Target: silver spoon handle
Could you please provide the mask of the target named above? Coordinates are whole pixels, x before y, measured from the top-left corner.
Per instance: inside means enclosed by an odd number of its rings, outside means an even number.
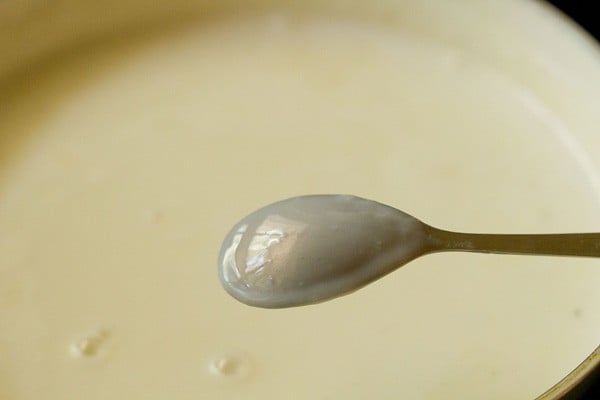
[[[481,234],[453,232],[432,228],[428,233],[431,245],[430,252],[447,251],[458,251],[488,253],[573,256],[590,257],[600,257],[600,233],[537,234]]]

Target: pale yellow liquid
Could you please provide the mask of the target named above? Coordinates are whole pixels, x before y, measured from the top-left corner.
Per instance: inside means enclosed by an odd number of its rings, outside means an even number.
[[[350,193],[387,203],[442,228],[490,232],[545,232],[599,230],[600,207],[582,154],[564,147],[571,135],[533,96],[492,69],[480,65],[459,49],[447,49],[411,36],[354,21],[321,20],[276,14],[203,23],[161,36],[69,55],[4,93],[0,111],[0,398],[9,400],[42,399],[447,399],[451,398],[522,399],[535,397],[562,378],[594,349],[600,336],[598,266],[593,260],[450,254],[428,256],[349,296],[316,306],[282,310],[257,310],[236,302],[221,289],[216,274],[216,257],[223,236],[235,221],[258,207],[284,197],[312,193]]]

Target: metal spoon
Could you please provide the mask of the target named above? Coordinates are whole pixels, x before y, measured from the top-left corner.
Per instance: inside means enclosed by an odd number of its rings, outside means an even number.
[[[235,298],[248,305],[267,308],[278,308],[307,305],[324,301],[352,292],[378,279],[420,256],[434,252],[457,251],[492,253],[600,257],[600,233],[542,234],[478,234],[453,232],[434,228],[401,211],[374,201],[348,195],[312,195],[292,198],[274,203],[252,213],[237,223],[226,237],[222,245],[218,263],[219,277],[224,288]]]

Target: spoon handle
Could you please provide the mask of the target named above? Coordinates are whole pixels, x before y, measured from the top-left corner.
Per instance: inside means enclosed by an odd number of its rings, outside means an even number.
[[[446,251],[457,251],[506,254],[554,255],[565,256],[600,257],[600,233],[537,234],[484,234],[466,233],[447,231],[432,227],[428,234],[432,247],[431,252]]]

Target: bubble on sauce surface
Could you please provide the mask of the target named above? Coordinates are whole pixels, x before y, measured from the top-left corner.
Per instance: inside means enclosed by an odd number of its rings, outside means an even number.
[[[223,354],[214,357],[210,360],[208,368],[210,373],[215,377],[232,378],[243,378],[249,375],[251,368],[248,357],[243,355]]]
[[[106,345],[109,335],[107,331],[103,330],[99,330],[91,334],[87,335],[80,339],[73,342],[69,348],[71,356],[79,358],[92,358],[100,356],[104,353]]]

